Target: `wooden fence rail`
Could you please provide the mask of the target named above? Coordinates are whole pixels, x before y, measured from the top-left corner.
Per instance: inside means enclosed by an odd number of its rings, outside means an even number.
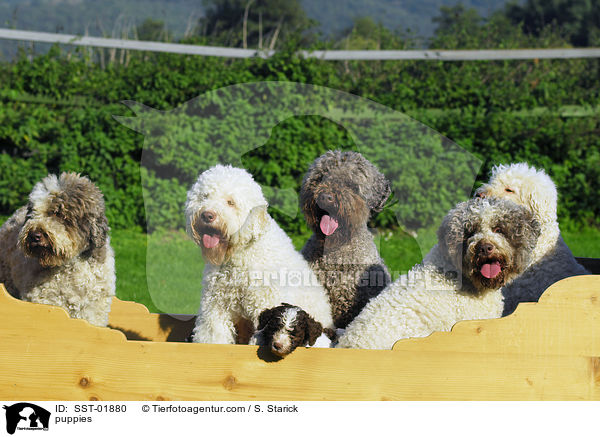
[[[83,320],[70,319],[62,308],[14,300],[0,284],[0,399],[9,400],[312,400],[600,400],[600,276],[571,277],[552,285],[537,303],[520,304],[515,313],[500,319],[459,322],[450,332],[437,332],[428,337],[398,341],[391,350],[359,350],[300,348],[281,361],[264,360],[255,346],[181,343],[183,333],[191,329],[190,321],[150,314],[142,305],[118,301],[113,304],[109,328],[93,327]]]

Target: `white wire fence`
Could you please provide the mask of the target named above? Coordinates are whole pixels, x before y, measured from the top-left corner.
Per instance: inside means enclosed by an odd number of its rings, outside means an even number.
[[[402,60],[481,61],[501,60],[544,59],[600,58],[600,48],[560,48],[558,49],[521,49],[499,50],[328,50],[302,51],[303,56],[317,58],[330,61],[369,60]],[[275,54],[275,50],[262,50],[207,46],[106,38],[5,29],[0,29],[0,39],[46,43],[53,43],[89,47],[170,53],[192,55],[234,58],[269,57]]]

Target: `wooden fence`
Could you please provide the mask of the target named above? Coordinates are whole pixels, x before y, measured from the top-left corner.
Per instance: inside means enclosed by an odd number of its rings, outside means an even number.
[[[550,287],[538,303],[521,304],[513,314],[500,319],[460,322],[450,332],[436,333],[426,338],[398,341],[391,350],[356,350],[301,348],[280,361],[265,360],[255,346],[196,344],[168,341],[181,339],[183,332],[190,329],[191,322],[148,313],[140,304],[115,301],[110,320],[111,328],[99,328],[69,317],[62,308],[14,300],[0,285],[0,399],[15,400],[600,400],[600,276],[580,276],[563,280]]]

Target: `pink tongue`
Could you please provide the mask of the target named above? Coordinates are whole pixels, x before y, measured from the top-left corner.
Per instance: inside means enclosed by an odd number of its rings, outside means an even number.
[[[500,272],[501,271],[501,267],[498,261],[495,261],[495,262],[482,265],[480,271],[483,276],[489,279],[495,278]]]
[[[218,245],[220,240],[218,235],[216,235],[212,236],[208,234],[204,234],[202,239],[203,243],[206,248],[213,248],[217,246]]]
[[[328,236],[334,233],[338,226],[338,221],[328,215],[324,215],[321,219],[320,224],[320,228],[323,233],[327,236]]]

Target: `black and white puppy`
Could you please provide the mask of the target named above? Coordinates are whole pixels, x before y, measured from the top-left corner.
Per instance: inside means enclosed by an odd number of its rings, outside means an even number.
[[[284,303],[279,306],[265,310],[259,315],[259,322],[258,329],[249,343],[265,346],[275,355],[283,357],[294,351],[297,347],[306,346],[329,347],[331,342],[334,338],[334,331],[330,329],[325,329],[307,313],[299,307]]]

